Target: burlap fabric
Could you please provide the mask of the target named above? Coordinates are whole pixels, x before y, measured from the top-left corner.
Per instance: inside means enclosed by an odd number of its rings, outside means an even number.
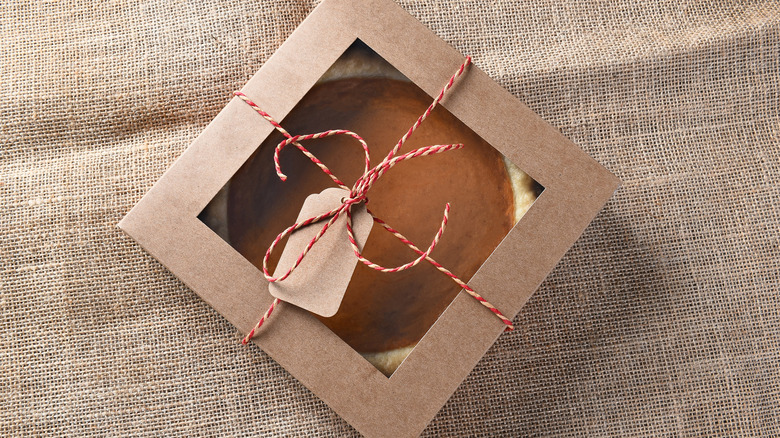
[[[516,1],[440,1],[403,1],[402,6],[441,36],[625,181],[622,187],[515,320],[519,330],[502,336],[427,429],[425,436],[780,435],[780,201],[780,7],[776,2]],[[167,435],[355,436],[356,432],[258,348],[241,346],[236,330],[115,226],[119,221],[316,4],[312,2],[240,1],[1,2],[0,7],[0,264],[0,435]]]

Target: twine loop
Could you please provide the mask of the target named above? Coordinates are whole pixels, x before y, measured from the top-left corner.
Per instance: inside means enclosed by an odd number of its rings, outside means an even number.
[[[427,249],[422,251],[399,232],[377,217],[367,208],[374,221],[383,227],[416,253],[418,257],[405,264],[393,267],[384,267],[365,258],[357,244],[352,227],[352,209],[355,205],[368,203],[368,193],[372,186],[390,169],[402,161],[463,148],[462,144],[433,145],[416,149],[404,154],[397,155],[399,150],[439,103],[446,93],[471,62],[472,58],[468,57],[444,87],[434,101],[397,143],[378,165],[372,167],[368,143],[359,135],[349,130],[330,130],[314,134],[300,135],[293,136],[288,132],[267,113],[240,91],[234,93],[277,129],[286,138],[276,146],[273,157],[276,173],[283,182],[288,178],[282,171],[279,156],[282,150],[289,145],[295,146],[327,175],[341,188],[348,191],[348,195],[341,199],[341,204],[332,210],[293,224],[277,235],[267,250],[263,259],[262,270],[265,277],[269,282],[278,282],[287,279],[300,264],[310,250],[335,222],[341,215],[345,215],[348,238],[354,253],[358,260],[371,268],[381,272],[397,272],[409,269],[426,260],[462,287],[473,297],[490,310],[507,325],[506,331],[514,330],[512,322],[458,277],[429,256],[438,243],[447,225],[450,208],[449,202],[445,205],[441,224]],[[313,154],[299,142],[336,135],[345,135],[358,141],[364,152],[365,160],[363,173],[350,188]],[[282,239],[299,229],[322,221],[326,221],[320,230],[301,252],[292,267],[281,275],[275,277],[268,271],[268,262],[273,251]],[[275,298],[272,304],[252,330],[247,335],[241,343],[246,344],[269,317],[281,300]]]

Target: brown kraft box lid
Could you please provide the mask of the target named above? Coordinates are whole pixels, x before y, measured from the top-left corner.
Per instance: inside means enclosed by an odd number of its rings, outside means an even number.
[[[310,313],[288,304],[252,341],[365,436],[407,437],[419,435],[502,332],[506,326],[465,292],[461,292],[440,316],[392,376],[386,377]],[[467,283],[510,318],[516,314],[619,186],[617,178],[472,64],[441,103],[443,107],[544,187],[544,191]],[[262,272],[197,218],[199,214],[274,129],[238,98],[234,98],[118,225],[244,334],[248,333],[273,300]],[[465,58],[391,0],[324,0],[304,21],[241,90],[277,120],[282,120],[345,50],[359,38],[429,95],[434,97]]]

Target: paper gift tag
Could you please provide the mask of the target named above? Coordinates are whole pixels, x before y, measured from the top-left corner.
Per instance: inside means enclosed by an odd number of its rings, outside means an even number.
[[[338,310],[358,261],[349,242],[346,226],[346,213],[342,213],[329,229],[310,250],[292,274],[284,280],[270,283],[269,290],[272,296],[324,317],[333,316]],[[283,274],[293,266],[298,257],[327,221],[327,219],[292,232],[274,272],[275,277]],[[339,207],[343,198],[349,195],[349,191],[339,188],[328,188],[318,194],[314,194],[307,197],[295,222],[300,222]],[[356,242],[361,251],[370,233],[373,223],[371,215],[367,212],[365,204],[361,203],[352,206],[352,225]]]

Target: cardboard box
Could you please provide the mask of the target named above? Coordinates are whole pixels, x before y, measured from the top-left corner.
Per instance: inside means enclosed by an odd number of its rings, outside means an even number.
[[[455,297],[396,371],[387,378],[312,314],[293,305],[284,305],[253,341],[365,436],[418,436],[501,333],[506,325],[463,291]],[[473,65],[441,103],[450,113],[544,187],[543,193],[467,282],[511,319],[517,312],[618,187],[619,180]],[[197,217],[275,129],[242,100],[235,97],[118,225],[243,333],[248,333],[273,300],[262,272]],[[241,90],[278,121],[287,116],[336,60],[359,39],[429,95],[434,97],[465,58],[390,0],[324,0]]]

